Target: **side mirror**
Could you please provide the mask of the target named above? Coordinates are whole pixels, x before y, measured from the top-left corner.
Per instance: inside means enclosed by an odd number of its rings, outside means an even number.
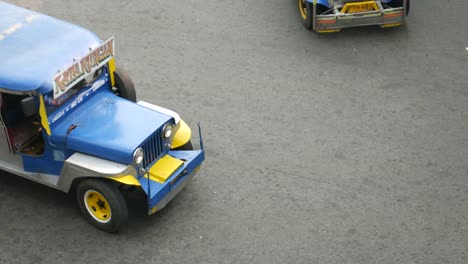
[[[37,114],[38,112],[37,105],[35,100],[33,96],[29,96],[21,100],[21,105],[23,113],[26,117],[30,117]]]

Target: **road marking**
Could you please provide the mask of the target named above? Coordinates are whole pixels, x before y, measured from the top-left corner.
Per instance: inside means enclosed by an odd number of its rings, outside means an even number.
[[[468,51],[468,47],[464,48]]]

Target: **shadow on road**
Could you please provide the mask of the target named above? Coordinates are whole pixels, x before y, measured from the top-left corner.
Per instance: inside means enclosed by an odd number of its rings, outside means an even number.
[[[72,221],[77,216],[81,217],[81,213],[75,201],[74,193],[65,193],[4,171],[0,171],[0,198],[2,198],[2,203],[7,204],[15,203],[18,208],[27,208],[34,204],[35,210],[39,212],[48,210],[52,206],[57,214],[62,215],[68,213],[70,217],[64,217],[58,221]],[[129,218],[128,225],[124,228],[127,230],[136,231],[139,227],[144,228],[156,221],[155,218],[162,217],[166,214],[171,212],[170,202],[167,207],[151,216],[147,216],[146,194],[140,189],[137,190],[125,192],[124,197],[127,203]],[[41,215],[41,217],[46,217],[45,221],[56,222],[56,216],[52,215]],[[0,214],[6,213],[0,210]],[[85,221],[84,216],[81,221]],[[62,222],[65,225],[70,225]]]

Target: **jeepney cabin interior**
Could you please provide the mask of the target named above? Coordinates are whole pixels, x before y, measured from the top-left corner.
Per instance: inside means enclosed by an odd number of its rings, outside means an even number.
[[[44,141],[41,130],[40,119],[38,115],[34,114],[29,116],[23,112],[21,101],[30,95],[20,95],[4,93],[1,93],[1,108],[1,116],[7,129],[9,139],[14,152],[20,152],[27,155],[41,155],[44,151]]]

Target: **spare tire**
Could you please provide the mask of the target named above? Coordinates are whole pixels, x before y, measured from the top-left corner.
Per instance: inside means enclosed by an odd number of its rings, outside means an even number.
[[[135,87],[133,82],[127,73],[123,68],[117,67],[114,73],[115,87],[112,88],[112,91],[117,95],[133,102],[136,102],[136,94]]]

